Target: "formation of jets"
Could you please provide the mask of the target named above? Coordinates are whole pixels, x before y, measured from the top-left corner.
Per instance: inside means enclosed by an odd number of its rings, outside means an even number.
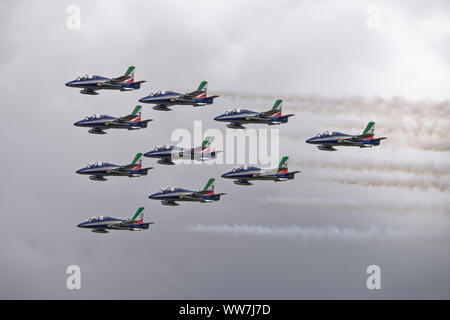
[[[109,163],[95,163],[75,171],[82,175],[88,175],[91,180],[98,181],[106,181],[106,177],[114,176],[137,177],[145,176],[152,167],[142,167],[142,157],[158,159],[157,163],[165,165],[174,165],[176,160],[185,160],[206,161],[215,159],[219,152],[211,148],[212,137],[206,137],[200,146],[192,148],[184,148],[172,145],[157,147],[145,153],[138,153],[129,165],[117,165]],[[221,122],[228,122],[227,127],[234,129],[245,129],[244,124],[255,124],[278,125],[286,123],[294,114],[282,114],[282,99],[277,99],[270,111],[258,112],[245,109],[233,109],[215,117],[214,120]],[[261,168],[254,166],[241,166],[221,175],[223,179],[232,179],[236,185],[252,185],[251,181],[272,181],[276,182],[293,180],[300,171],[288,171],[288,157],[284,156],[278,166],[274,168]],[[142,103],[154,104],[153,110],[170,111],[170,107],[176,105],[190,105],[195,107],[213,104],[214,100],[218,95],[207,96],[207,81],[202,81],[198,88],[194,91],[184,94],[171,91],[153,93],[138,100]],[[141,114],[142,106],[138,104],[130,114],[120,117],[116,117],[105,115],[87,117],[73,124],[78,127],[90,128],[88,132],[92,134],[106,134],[106,130],[115,129],[137,130],[147,128],[148,123],[153,119],[141,120]],[[307,144],[316,144],[319,150],[328,151],[336,151],[335,147],[352,146],[363,148],[378,146],[385,137],[374,138],[374,122],[369,122],[362,134],[353,135],[336,132],[320,134],[307,140]],[[99,90],[109,90],[128,91],[139,89],[143,81],[134,81],[135,66],[130,66],[124,75],[114,78],[108,78],[95,75],[91,77],[85,76],[66,83],[66,86],[81,88],[80,94],[97,95]],[[202,190],[196,191],[180,188],[166,188],[148,196],[149,199],[161,201],[164,206],[179,206],[179,202],[189,202],[210,203],[219,201],[223,193],[214,193],[214,178],[210,178]],[[140,207],[133,217],[129,219],[121,219],[103,216],[94,216],[76,226],[89,229],[96,233],[108,233],[108,230],[125,230],[134,231],[147,230],[152,222],[144,223],[143,214],[144,207]]]

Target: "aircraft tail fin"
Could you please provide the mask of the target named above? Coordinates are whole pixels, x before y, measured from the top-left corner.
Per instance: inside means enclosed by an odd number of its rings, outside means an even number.
[[[287,172],[288,168],[288,161],[289,157],[285,156],[284,156],[280,162],[278,166],[278,173],[283,173]]]
[[[282,106],[281,106],[283,101],[282,99],[278,99],[274,104],[270,112],[271,112],[275,113],[271,116],[275,117],[279,117],[281,116]]]
[[[133,122],[140,122],[141,120],[141,110],[142,106],[138,105],[134,108],[134,109],[132,113],[130,114],[138,116],[131,121]]]
[[[139,223],[143,223],[144,217],[143,210],[144,212],[145,207],[142,207],[138,208],[138,209],[134,215],[131,220],[134,221],[138,221]]]
[[[196,98],[206,98],[207,96],[207,86],[208,82],[206,81],[202,81],[199,86],[195,93],[197,93]]]
[[[142,167],[142,155],[143,155],[142,153],[138,153],[134,158],[131,164],[136,166],[134,167],[132,168],[134,169],[141,169]]]
[[[281,107],[283,100],[281,99],[277,99],[272,108],[273,111],[280,110],[281,112]]]
[[[214,178],[210,178],[205,186],[202,191],[205,192],[214,192],[214,184],[215,180]]]
[[[130,66],[125,73],[123,77],[123,78],[127,79],[123,82],[128,83],[133,83],[134,81],[134,76],[135,68],[134,66]]]
[[[202,149],[204,149],[210,146],[210,145],[213,141],[214,140],[213,137],[208,136],[203,140],[202,145]]]
[[[206,92],[207,90],[207,86],[208,82],[206,81],[202,81],[199,86],[197,90],[198,91]]]
[[[373,135],[374,133],[375,126],[375,122],[372,122],[372,121],[368,123],[362,134],[364,136],[369,135]]]
[[[127,70],[125,74],[124,75],[124,76],[134,78],[134,74],[135,68],[134,66],[130,66]]]

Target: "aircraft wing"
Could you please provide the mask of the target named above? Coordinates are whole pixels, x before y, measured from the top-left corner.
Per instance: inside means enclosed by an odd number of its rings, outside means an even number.
[[[205,92],[201,90],[196,90],[194,91],[193,91],[189,93],[187,93],[181,96],[179,99],[192,99]]]
[[[116,224],[114,226],[122,227],[126,227],[130,225],[137,224],[139,223],[139,221],[131,220],[126,220],[128,221],[124,221]]]
[[[374,135],[373,133],[365,133],[367,134],[362,134],[354,137],[351,139],[359,140],[363,140],[370,137]]]
[[[195,192],[189,195],[179,197],[181,198],[184,199],[200,199],[202,194],[201,192]]]
[[[344,139],[338,140],[338,143],[346,143],[351,144],[355,146],[364,146],[364,142],[363,144],[362,140],[357,139],[353,138],[349,138],[351,139]]]
[[[110,80],[110,83],[120,83],[130,79],[132,79],[132,77],[124,75],[122,76],[121,76],[114,78]]]
[[[120,173],[124,173],[129,171],[131,169],[137,165],[135,164],[127,164],[129,165],[125,165],[111,170],[110,172]]]
[[[132,120],[140,116],[138,115],[140,114],[129,114],[129,115],[122,117],[118,118],[117,121],[118,122],[127,122]]]
[[[268,110],[270,111],[261,112],[257,115],[260,117],[263,117],[264,118],[273,116],[275,114],[281,112],[278,110]]]

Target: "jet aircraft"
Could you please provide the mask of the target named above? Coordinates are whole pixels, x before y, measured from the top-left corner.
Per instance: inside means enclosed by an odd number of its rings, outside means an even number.
[[[165,146],[158,147],[144,154],[145,157],[154,158],[159,158],[158,163],[162,164],[171,165],[175,164],[172,160],[194,160],[203,161],[212,159],[216,158],[216,153],[220,152],[218,151],[211,150],[210,146],[213,140],[212,137],[206,137],[202,143],[202,145],[198,147],[188,149],[175,146]]]
[[[121,230],[136,231],[147,230],[150,224],[155,224],[152,222],[144,223],[144,214],[142,213],[145,207],[140,207],[131,219],[120,219],[102,216],[92,217],[81,223],[76,226],[82,228],[87,228],[92,229],[91,231],[95,233],[110,233],[106,230]]]
[[[252,185],[251,180],[271,180],[276,182],[283,181],[292,180],[299,171],[288,172],[288,157],[286,156],[282,158],[282,159],[277,168],[269,169],[262,169],[257,167],[251,166],[246,167],[242,166],[226,173],[221,176],[224,178],[231,179],[235,179],[234,183],[238,185]]]
[[[336,151],[338,150],[332,147],[336,146],[354,146],[362,148],[376,146],[380,145],[380,141],[388,138],[384,137],[378,138],[374,138],[374,134],[375,122],[369,122],[362,134],[358,135],[351,135],[338,132],[334,132],[330,133],[328,131],[306,140],[306,143],[320,145],[316,147],[323,151]]]
[[[131,114],[118,118],[110,116],[105,115],[101,115],[97,117],[96,115],[91,116],[77,122],[73,125],[80,127],[89,127],[91,128],[88,132],[92,134],[107,134],[104,130],[111,129],[119,129],[136,130],[147,127],[148,122],[152,121],[153,119],[141,120],[141,106],[137,105]]]
[[[139,102],[144,103],[157,104],[152,109],[163,111],[168,111],[173,110],[168,107],[175,105],[191,105],[195,107],[207,105],[212,104],[215,98],[220,97],[217,95],[207,96],[207,81],[202,81],[197,90],[192,92],[183,94],[171,91],[153,93],[147,96],[140,99]]]
[[[106,89],[110,90],[131,91],[134,89],[139,89],[142,83],[147,81],[134,81],[134,74],[135,68],[134,66],[130,66],[124,75],[114,78],[108,78],[96,75],[90,77],[87,75],[83,77],[79,77],[72,81],[66,83],[66,86],[78,88],[83,89],[79,92],[83,94],[94,95],[98,95],[98,90]]]
[[[96,181],[106,181],[105,176],[118,176],[139,177],[148,174],[148,170],[154,168],[152,167],[142,168],[142,153],[138,153],[133,160],[131,164],[123,165],[118,165],[107,163],[97,163],[89,165],[81,169],[76,171],[76,173],[85,175],[89,175],[89,179]]]
[[[288,122],[288,118],[295,115],[293,114],[282,115],[281,105],[283,100],[277,99],[271,110],[263,112],[257,112],[245,109],[234,109],[225,113],[214,118],[214,120],[222,122],[231,122],[226,126],[233,129],[246,129],[242,124],[251,123],[260,124],[277,125]]]
[[[210,178],[207,183],[203,189],[199,191],[193,191],[180,188],[170,188],[170,187],[161,190],[157,193],[150,195],[149,198],[155,200],[160,200],[163,205],[172,206],[176,206],[180,205],[175,201],[187,201],[205,203],[210,203],[214,201],[219,201],[221,196],[226,194],[224,193],[214,193],[214,184],[215,178]]]

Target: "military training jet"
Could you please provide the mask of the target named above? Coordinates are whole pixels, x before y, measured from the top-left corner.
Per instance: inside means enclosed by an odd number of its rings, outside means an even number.
[[[168,107],[175,105],[191,105],[195,107],[207,105],[212,104],[215,98],[220,97],[217,95],[207,97],[207,81],[202,81],[198,89],[192,92],[183,94],[171,91],[153,93],[145,97],[140,99],[139,102],[144,103],[157,104],[152,109],[163,111],[168,111],[172,110]]]
[[[86,166],[86,167],[76,171],[76,173],[85,175],[89,175],[89,179],[96,181],[106,181],[105,176],[118,176],[139,177],[147,174],[149,169],[153,169],[153,167],[142,168],[142,153],[138,153],[133,160],[131,164],[123,165],[123,166],[107,163],[97,163]]]
[[[89,127],[91,128],[88,132],[92,134],[107,134],[102,130],[111,129],[119,129],[136,130],[147,127],[148,122],[152,121],[153,119],[141,120],[141,106],[137,105],[132,113],[123,117],[118,118],[110,116],[105,115],[101,115],[97,117],[96,115],[91,116],[77,122],[73,125],[80,127]]]
[[[147,81],[134,81],[134,74],[135,68],[134,66],[130,66],[124,75],[114,78],[108,78],[96,75],[80,77],[72,81],[66,83],[66,86],[79,88],[83,89],[79,92],[83,94],[94,95],[98,95],[98,90],[106,89],[110,90],[131,91],[134,89],[139,89],[142,83]]]
[[[238,185],[253,185],[248,181],[253,180],[269,180],[278,182],[281,181],[285,181],[294,179],[295,175],[301,171],[288,172],[288,157],[286,156],[282,158],[282,159],[277,168],[271,169],[262,169],[257,167],[251,166],[246,167],[242,166],[226,173],[221,176],[224,178],[231,179],[235,179],[234,183]]]
[[[246,129],[242,124],[250,123],[259,124],[278,125],[283,123],[287,123],[289,117],[294,116],[293,114],[282,115],[281,108],[282,100],[278,99],[273,106],[271,110],[263,112],[256,112],[245,109],[234,109],[225,113],[214,118],[214,120],[222,122],[231,122],[226,126],[233,129]]]
[[[144,207],[140,207],[131,219],[120,219],[108,217],[100,216],[93,217],[88,219],[84,222],[77,225],[77,227],[82,228],[87,228],[92,229],[91,231],[95,233],[110,233],[106,230],[121,230],[136,231],[147,230],[150,224],[155,224],[152,222],[144,223],[144,217],[143,213]]]
[[[380,145],[380,141],[388,138],[384,137],[378,138],[374,138],[374,132],[375,122],[369,122],[362,134],[358,135],[351,135],[338,132],[333,132],[331,133],[325,132],[307,140],[306,139],[306,143],[313,144],[318,144],[317,149],[325,151],[336,151],[338,150],[332,147],[337,146],[354,146],[362,148],[376,146]]]
[[[206,137],[202,143],[202,145],[198,147],[188,149],[175,146],[165,146],[158,147],[144,154],[145,157],[154,158],[159,158],[158,163],[162,164],[171,165],[175,164],[172,160],[193,160],[202,161],[214,159],[216,158],[216,153],[220,152],[218,151],[211,150],[210,146],[213,140],[212,137]]]
[[[221,196],[226,194],[224,193],[214,193],[214,183],[215,179],[211,177],[203,189],[199,191],[193,191],[180,188],[170,188],[170,187],[161,190],[157,193],[150,195],[149,198],[155,200],[160,200],[163,205],[172,206],[176,206],[180,205],[175,201],[186,201],[206,203],[210,203],[214,201],[219,201]]]

